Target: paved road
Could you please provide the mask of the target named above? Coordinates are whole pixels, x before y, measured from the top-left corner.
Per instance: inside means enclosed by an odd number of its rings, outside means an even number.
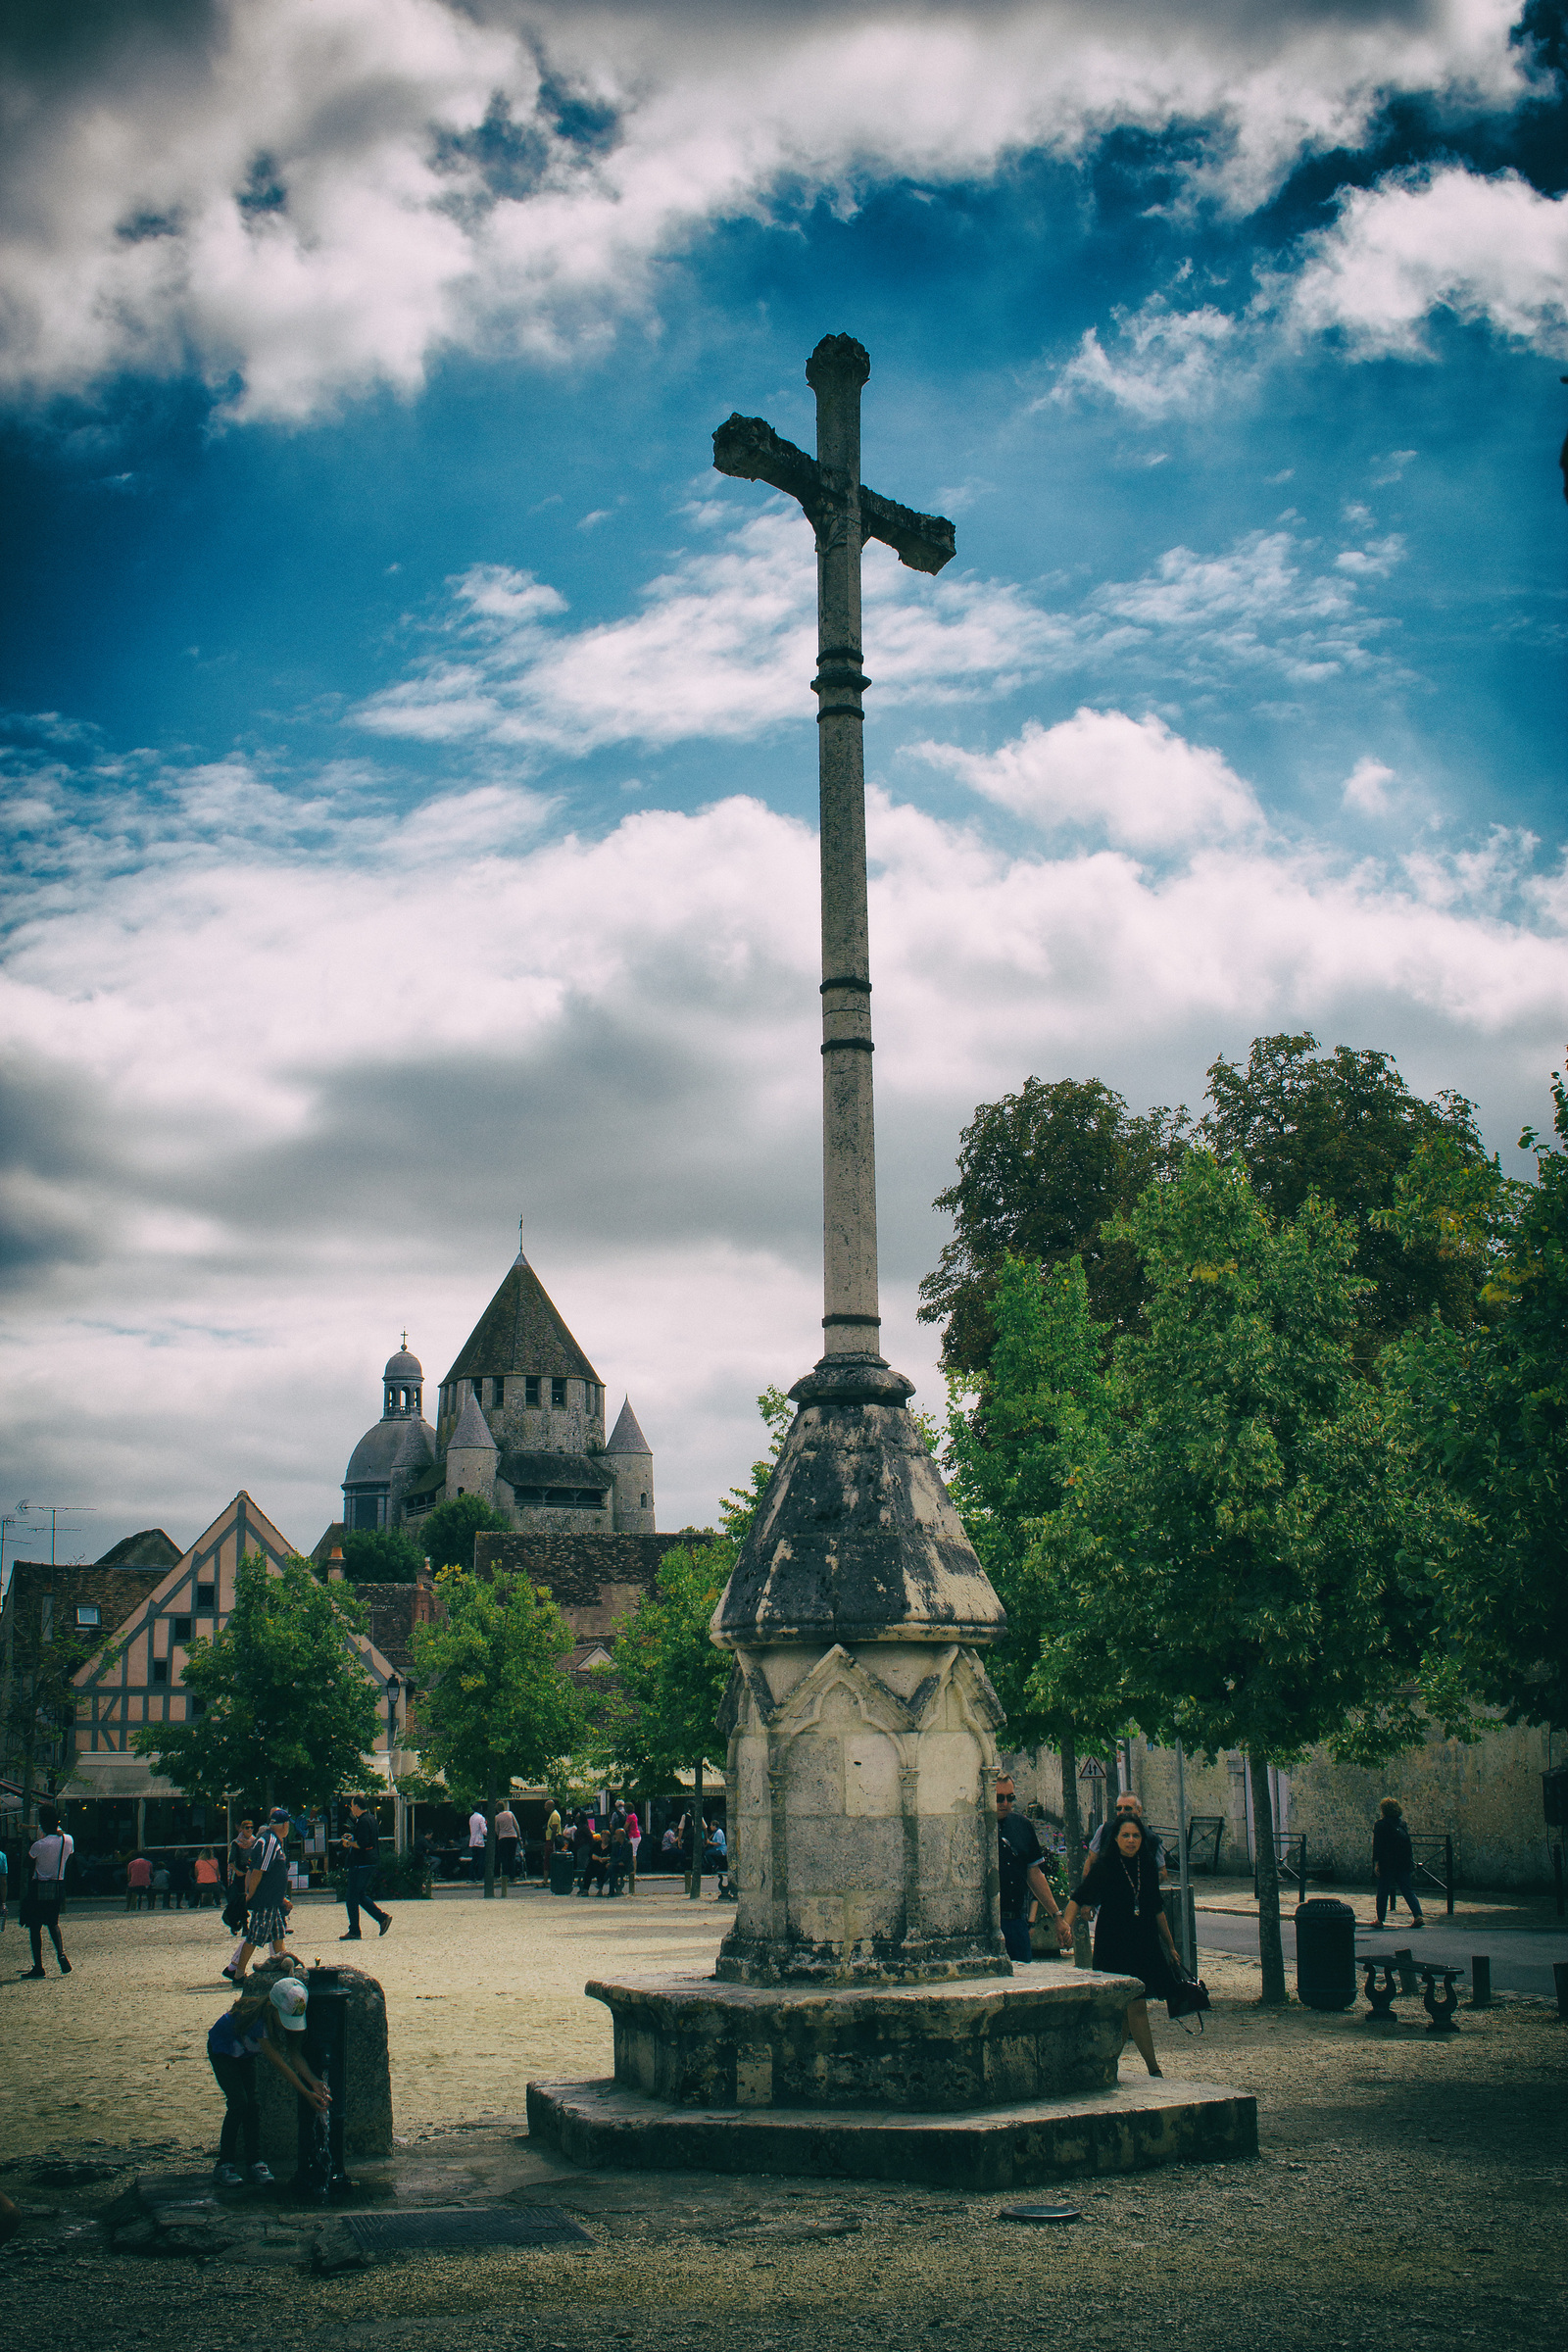
[[[1440,1911],[1419,1934],[1402,1917],[1398,1928],[1379,1933],[1358,1922],[1356,1936],[1357,1953],[1409,1946],[1418,1964],[1424,1958],[1468,1969],[1473,1953],[1491,1954],[1493,1988],[1554,1998],[1553,1962],[1568,1961],[1568,1922],[1544,1929],[1490,1928],[1447,1922]],[[1256,1956],[1258,1945],[1258,1921],[1248,1914],[1197,1911],[1199,1947]],[[1294,1923],[1282,1920],[1282,1936],[1287,1965],[1294,1970],[1296,1947]]]

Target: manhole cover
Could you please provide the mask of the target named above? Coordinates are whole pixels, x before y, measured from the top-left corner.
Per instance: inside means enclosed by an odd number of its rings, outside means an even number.
[[[1081,2218],[1080,2210],[1066,2204],[1020,2204],[1001,2209],[998,2219],[1033,2224],[1063,2224],[1075,2222]]]
[[[541,2246],[594,2243],[589,2233],[559,2208],[546,2204],[524,2208],[415,2209],[401,2212],[344,2216],[345,2222],[364,2254],[372,2255],[445,2247],[479,2246]]]

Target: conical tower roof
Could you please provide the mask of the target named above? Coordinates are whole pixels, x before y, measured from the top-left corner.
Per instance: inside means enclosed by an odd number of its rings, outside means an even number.
[[[624,1401],[612,1433],[604,1450],[610,1454],[634,1454],[652,1457],[652,1449],[642,1432],[627,1396]]]
[[[449,1448],[497,1451],[495,1441],[482,1412],[470,1392],[466,1397],[461,1415],[449,1441]]]
[[[520,1252],[446,1376],[446,1383],[517,1373],[582,1379],[599,1384],[599,1376],[565,1325],[526,1258]]]

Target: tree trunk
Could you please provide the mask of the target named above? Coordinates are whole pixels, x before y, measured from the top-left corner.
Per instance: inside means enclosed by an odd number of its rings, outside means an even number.
[[[496,1834],[495,1829],[496,1802],[495,1780],[493,1771],[487,1785],[487,1827],[484,1856],[483,1895],[485,1899],[493,1899],[495,1891]]]
[[[1085,1849],[1078,1779],[1078,1759],[1074,1735],[1070,1727],[1063,1734],[1060,1744],[1063,1823],[1066,1839],[1067,1894],[1072,1897],[1083,1875]],[[1080,1915],[1074,1926],[1073,1955],[1076,1967],[1086,1968],[1091,1965],[1090,1940],[1087,1921]]]
[[[692,1853],[689,1889],[690,1899],[697,1900],[701,1896],[703,1853],[705,1838],[702,1809],[704,1770],[703,1757],[699,1754],[696,1762],[692,1813]]]
[[[1267,1759],[1252,1750],[1249,1756],[1253,1803],[1253,1823],[1262,1984],[1260,2004],[1269,2008],[1289,2005],[1281,1935],[1278,1870]]]

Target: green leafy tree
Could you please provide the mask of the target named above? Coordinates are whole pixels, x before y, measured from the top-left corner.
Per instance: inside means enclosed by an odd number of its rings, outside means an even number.
[[[759,1412],[771,1434],[767,1452],[753,1463],[746,1484],[732,1489],[719,1505],[720,1541],[726,1548],[731,1569],[749,1533],[758,1506],[774,1470],[795,1416],[795,1408],[786,1394],[776,1386],[768,1386],[757,1399]]]
[[[81,1638],[74,1630],[51,1624],[47,1640],[37,1616],[15,1640],[4,1678],[5,1717],[3,1754],[20,1760],[22,1776],[22,1816],[24,1823],[32,1821],[36,1775],[41,1761],[49,1795],[57,1794],[59,1776],[56,1762],[69,1763],[69,1738],[75,1711],[74,1676],[102,1646]]]
[[[1018,1093],[979,1106],[960,1138],[956,1180],[934,1203],[954,1216],[954,1231],[935,1271],[920,1284],[920,1320],[943,1324],[943,1360],[951,1370],[973,1374],[987,1366],[995,1334],[992,1298],[1007,1256],[1053,1265],[1078,1256],[1084,1265],[1093,1316],[1113,1331],[1133,1328],[1141,1311],[1142,1283],[1135,1252],[1109,1229],[1152,1181],[1169,1176],[1179,1163],[1189,1128],[1185,1111],[1157,1107],[1139,1115],[1100,1080],[1046,1082],[1031,1076]]]
[[[384,1528],[372,1530],[346,1531],[341,1545],[345,1573],[351,1581],[415,1583],[426,1557],[426,1546],[403,1529]]]
[[[968,1387],[950,1375],[947,1454],[951,1493],[975,1549],[1007,1613],[1007,1634],[986,1662],[1006,1711],[1010,1742],[1021,1747],[1052,1744],[1061,1756],[1064,1823],[1071,1883],[1081,1875],[1084,1845],[1077,1778],[1080,1753],[1116,1738],[1128,1713],[1121,1678],[1084,1604],[1083,1586],[1094,1574],[1094,1561],[1084,1556],[1078,1514],[1064,1508],[1078,1485],[1093,1474],[1114,1437],[1115,1412],[1104,1351],[1105,1328],[1091,1315],[1088,1281],[1080,1258],[1045,1268],[1012,1255],[1003,1260],[992,1301],[995,1336],[989,1366]]]
[[[503,1572],[489,1579],[448,1566],[436,1578],[445,1612],[439,1622],[415,1628],[414,1654],[418,1685],[417,1739],[421,1768],[439,1770],[458,1802],[483,1797],[490,1816],[483,1889],[493,1896],[496,1792],[509,1791],[514,1779],[542,1780],[557,1770],[583,1733],[582,1705],[561,1663],[573,1644],[570,1631],[552,1598],[519,1574]]]
[[[477,1494],[464,1494],[439,1504],[417,1523],[413,1535],[421,1560],[428,1555],[434,1571],[451,1566],[470,1573],[474,1566],[474,1538],[479,1532],[505,1532],[511,1524],[504,1514]]]
[[[1503,1720],[1568,1731],[1568,1091],[1560,1074],[1553,1076],[1555,1149],[1527,1128],[1520,1146],[1537,1152],[1537,1185],[1477,1184],[1471,1167],[1428,1167],[1401,1206],[1431,1229],[1414,1240],[1464,1251],[1484,1267],[1492,1319],[1458,1331],[1434,1316],[1390,1353],[1389,1377],[1433,1475],[1441,1477],[1465,1513],[1465,1541],[1443,1554],[1438,1569],[1439,1622],[1428,1677],[1434,1693],[1454,1706],[1463,1691],[1501,1711]]]
[[[320,1582],[311,1561],[294,1555],[273,1570],[255,1553],[237,1568],[233,1609],[215,1639],[192,1641],[180,1679],[201,1709],[188,1723],[144,1725],[131,1743],[185,1794],[216,1803],[228,1790],[261,1788],[269,1806],[276,1801],[324,1803],[359,1785],[377,1732],[377,1697],[351,1638],[364,1629],[364,1611],[344,1585]]]
[[[1202,1139],[1221,1161],[1239,1155],[1265,1209],[1279,1223],[1298,1215],[1312,1193],[1332,1202],[1355,1242],[1357,1274],[1365,1285],[1356,1305],[1357,1356],[1366,1367],[1389,1342],[1436,1309],[1451,1324],[1466,1326],[1475,1316],[1480,1286],[1475,1258],[1431,1230],[1391,1230],[1389,1216],[1421,1165],[1447,1169],[1450,1189],[1461,1175],[1486,1190],[1496,1181],[1495,1163],[1488,1160],[1469,1102],[1449,1091],[1426,1101],[1410,1091],[1389,1054],[1339,1047],[1324,1053],[1312,1033],[1267,1035],[1254,1041],[1245,1066],[1219,1058],[1208,1069],[1210,1108],[1200,1125]]]
[[[660,1564],[655,1592],[643,1595],[634,1611],[619,1621],[612,1660],[616,1685],[603,1733],[621,1773],[635,1786],[654,1787],[690,1768],[695,1774],[693,1808],[694,1838],[700,1838],[705,1769],[721,1748],[715,1721],[732,1661],[710,1641],[709,1624],[732,1569],[734,1553],[727,1540],[694,1546],[673,1545]],[[695,1869],[692,1893],[700,1891]]]
[[[1152,1737],[1178,1736],[1210,1753],[1241,1746],[1250,1756],[1256,1837],[1264,2003],[1283,2003],[1285,1989],[1269,1765],[1287,1766],[1314,1741],[1369,1763],[1415,1740],[1423,1728],[1411,1693],[1429,1634],[1431,1558],[1446,1539],[1444,1511],[1392,1427],[1388,1400],[1356,1371],[1353,1344],[1364,1286],[1352,1275],[1353,1229],[1311,1193],[1295,1216],[1272,1222],[1242,1165],[1192,1151],[1175,1183],[1150,1189],[1125,1226],[1146,1270],[1148,1328],[1117,1343],[1115,1374],[1124,1431],[1086,1483],[1080,1506],[1099,1569],[1085,1595],[1126,1684],[1130,1712]]]

